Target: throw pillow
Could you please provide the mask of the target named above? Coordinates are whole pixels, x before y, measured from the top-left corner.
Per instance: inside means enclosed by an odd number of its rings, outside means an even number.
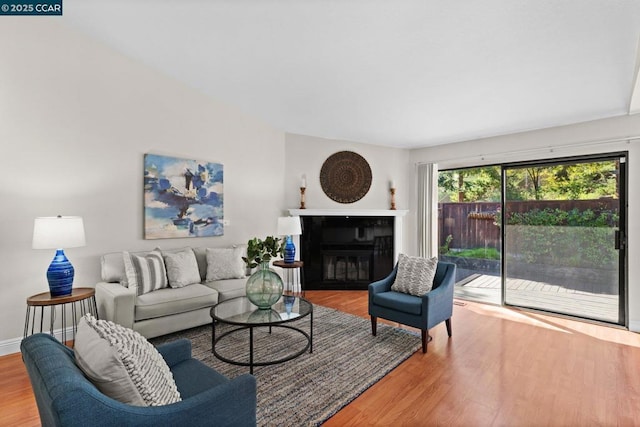
[[[79,322],[74,344],[74,349],[77,365],[102,393],[120,402],[136,406],[159,406],[179,402],[181,398],[170,370],[160,353],[139,333],[109,321],[97,319],[90,314],[86,314]]]
[[[164,252],[163,254],[170,288],[180,288],[192,284],[201,282],[201,279],[195,254],[191,248],[186,248],[182,250],[174,252]]]
[[[206,281],[242,278],[246,276],[245,262],[241,259],[245,252],[244,248],[237,247],[235,248],[206,248],[206,254],[207,266]]]
[[[159,289],[168,287],[168,283],[165,265],[161,251],[157,248],[143,256],[132,254],[128,252],[123,252],[123,257],[126,281],[124,285],[129,288],[135,289],[138,296]]]
[[[391,290],[417,296],[421,296],[429,292],[432,288],[438,261],[436,257],[431,258],[413,257],[400,253],[399,257],[397,274]]]

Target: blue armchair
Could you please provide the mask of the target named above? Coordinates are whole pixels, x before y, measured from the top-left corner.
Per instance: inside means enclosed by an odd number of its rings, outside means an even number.
[[[451,319],[453,308],[453,300],[456,270],[455,264],[443,262],[438,262],[436,273],[434,279],[432,290],[424,295],[418,296],[392,291],[391,287],[396,277],[398,265],[385,279],[371,283],[368,288],[369,296],[369,314],[371,318],[372,334],[376,337],[377,329],[377,317],[382,318],[420,329],[422,333],[422,352],[427,353],[427,343],[432,339],[428,334],[429,329],[444,321],[446,325],[448,336],[451,337]]]
[[[191,357],[191,342],[185,338],[157,347],[171,370],[182,398],[181,402],[163,406],[147,407],[131,406],[112,399],[101,393],[84,375],[75,362],[74,352],[49,335],[40,333],[26,337],[21,344],[22,357],[29,375],[43,426],[226,426],[256,426],[256,379],[247,373],[230,380],[197,360]]]

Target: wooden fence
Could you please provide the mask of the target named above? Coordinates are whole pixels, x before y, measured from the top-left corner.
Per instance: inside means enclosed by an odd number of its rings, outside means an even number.
[[[495,220],[496,214],[500,209],[500,203],[494,202],[470,202],[466,203],[438,203],[439,246],[444,246],[448,235],[453,236],[449,247],[459,249],[482,248],[494,248],[500,250],[501,246],[501,231]],[[508,203],[508,212],[526,212],[536,209],[542,210],[548,208],[568,211],[575,208],[581,211],[591,209],[595,211],[608,210],[616,210],[619,202],[615,199],[599,199],[597,200],[570,200],[548,201],[517,201]]]

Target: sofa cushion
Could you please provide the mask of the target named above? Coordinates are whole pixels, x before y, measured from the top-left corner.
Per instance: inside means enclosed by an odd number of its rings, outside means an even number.
[[[244,255],[244,248],[237,247],[235,248],[206,248],[206,254],[207,266],[206,281],[243,278],[246,271],[245,264],[242,258]]]
[[[137,297],[135,307],[134,320],[137,321],[181,313],[215,305],[218,301],[218,293],[216,290],[201,284],[192,284],[192,285],[180,288],[166,288]]]
[[[423,295],[430,291],[433,285],[433,281],[437,267],[438,262],[437,257],[430,258],[414,257],[403,254],[399,254],[397,275],[393,284],[391,290],[405,293],[417,296]]]
[[[103,281],[113,283],[118,282],[122,282],[125,280],[125,276],[122,252],[113,252],[111,253],[106,253],[101,256],[101,276]],[[202,247],[192,247],[196,257],[200,276],[200,282],[204,282],[206,279],[207,268],[206,253],[206,248]],[[162,250],[163,254],[182,251],[185,248]],[[140,252],[130,252],[138,255],[146,255],[149,251],[142,251]],[[243,255],[246,250],[246,245],[239,245],[243,250]]]
[[[160,289],[168,287],[168,283],[165,265],[161,251],[158,248],[145,255],[137,255],[127,252],[123,252],[123,260],[126,279],[122,285],[136,290],[136,294],[140,295]]]
[[[399,311],[414,315],[420,315],[422,310],[422,299],[415,296],[404,293],[392,291],[393,292],[384,292],[373,294],[373,304],[391,309],[395,311]]]
[[[240,279],[228,279],[217,281],[209,281],[204,283],[207,287],[214,289],[219,293],[218,298],[219,302],[233,298],[247,295],[246,294],[246,286],[247,278],[244,277]]]
[[[79,321],[74,347],[77,363],[80,368],[101,392],[118,401],[137,406],[159,406],[179,402],[181,398],[169,367],[153,345],[135,331],[109,321],[95,319],[91,314],[87,314]]]
[[[122,282],[126,280],[123,259],[123,252],[113,252],[111,253],[107,253],[101,256],[101,277],[104,282]]]
[[[206,279],[207,264],[206,259],[206,248],[202,247],[191,247],[194,252],[198,266],[201,280],[203,283]]]
[[[164,252],[163,254],[170,288],[179,288],[201,282],[200,274],[195,254],[191,248],[184,248],[183,250],[172,252]]]

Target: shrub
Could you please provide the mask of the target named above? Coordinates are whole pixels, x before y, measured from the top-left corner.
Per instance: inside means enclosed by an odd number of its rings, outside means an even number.
[[[582,211],[575,209],[568,211],[547,208],[542,210],[536,209],[523,213],[513,213],[507,216],[507,241],[508,257],[515,259],[508,254],[519,254],[519,259],[529,263],[592,268],[616,268],[617,252],[613,245],[614,235],[618,225],[619,216],[617,212],[603,210],[599,212],[589,209]]]

